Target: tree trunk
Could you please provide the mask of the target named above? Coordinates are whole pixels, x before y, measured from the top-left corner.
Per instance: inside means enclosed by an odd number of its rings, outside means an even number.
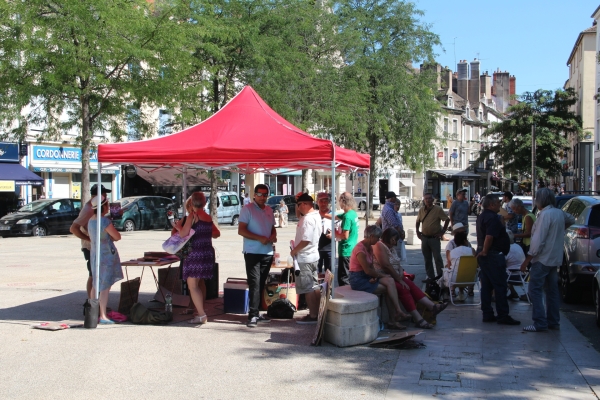
[[[369,142],[370,166],[370,170],[368,183],[369,187],[369,196],[368,200],[369,206],[367,208],[365,216],[372,218],[372,211],[373,207],[372,204],[374,196],[376,180],[377,176],[377,168],[376,164],[377,158],[377,150],[376,141],[374,137],[370,137]],[[370,135],[366,136],[369,137]]]
[[[89,99],[86,97],[82,97],[81,100],[82,125],[81,144],[81,162],[82,166],[81,173],[81,195],[82,203],[85,204],[91,198],[90,191],[90,155],[91,129],[91,125],[89,109]]]
[[[311,170],[307,169],[303,169],[302,172],[302,192],[307,193],[309,193],[309,189],[308,189],[310,173]]]
[[[210,184],[211,188],[210,193],[210,215],[215,225],[218,226],[218,219],[217,206],[218,202],[217,187],[217,179],[216,175],[217,175],[215,170],[208,171],[210,179]]]

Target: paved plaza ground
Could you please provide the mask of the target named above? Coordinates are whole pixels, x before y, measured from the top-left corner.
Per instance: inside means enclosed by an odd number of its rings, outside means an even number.
[[[365,346],[338,348],[328,344],[318,347],[309,346],[314,326],[298,325],[291,321],[274,321],[251,330],[245,326],[245,316],[223,314],[219,306],[212,306],[208,324],[199,327],[183,323],[165,326],[138,326],[127,324],[98,328],[94,330],[76,329],[52,332],[29,329],[35,322],[81,319],[86,271],[78,240],[70,235],[41,238],[0,238],[0,363],[0,397],[8,399],[47,398],[172,398],[245,399],[263,397],[294,399],[317,397],[336,399],[363,399],[460,398],[595,399],[600,391],[600,355],[566,318],[561,318],[561,330],[542,333],[522,333],[521,328],[531,322],[531,308],[526,302],[511,303],[511,316],[522,321],[520,328],[482,323],[479,307],[448,307],[438,318],[437,327],[416,337],[427,347],[413,350],[376,349]],[[227,277],[245,277],[240,239],[236,228],[223,226],[221,238],[215,241],[221,286]],[[140,231],[124,234],[117,246],[122,260],[137,258],[145,251],[160,251],[168,231]],[[409,259],[406,270],[416,274],[418,282],[425,277],[420,247],[407,245]],[[155,293],[154,282],[146,271],[139,300],[145,304]],[[295,227],[278,229],[281,255],[287,256],[284,246],[294,235]],[[116,308],[119,296],[118,283],[111,294],[109,306]],[[414,227],[414,216],[404,216],[405,226]],[[134,269],[130,269],[130,276],[140,274]]]

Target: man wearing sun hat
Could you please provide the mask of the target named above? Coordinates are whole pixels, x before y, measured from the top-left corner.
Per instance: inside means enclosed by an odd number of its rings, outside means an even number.
[[[90,258],[91,245],[89,236],[86,229],[90,219],[94,214],[95,211],[92,206],[92,200],[97,197],[98,191],[98,185],[94,184],[90,190],[91,198],[82,208],[77,219],[74,220],[70,228],[70,232],[75,236],[81,239],[81,249],[84,255],[86,262],[89,275],[86,286],[86,290],[88,295],[88,299],[94,298],[92,288],[92,276]],[[105,199],[107,193],[111,193],[111,189],[107,189],[102,185],[100,185],[100,191],[103,199]]]

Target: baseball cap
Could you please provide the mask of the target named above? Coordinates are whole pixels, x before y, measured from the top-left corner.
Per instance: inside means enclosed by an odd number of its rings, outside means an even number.
[[[463,189],[465,188],[457,190],[456,195],[458,195],[460,193],[466,193],[467,191],[467,189]]]
[[[391,191],[388,191],[385,196],[386,199],[394,198],[397,197],[395,192]]]
[[[90,190],[91,195],[97,195],[98,187],[97,183],[96,185],[95,183]],[[110,189],[106,189],[103,185],[100,185],[101,194],[111,193],[111,191]]]
[[[317,196],[317,201],[323,199],[325,199],[330,200],[331,198],[330,194],[325,192],[319,192]]]
[[[307,193],[303,193],[296,199],[296,203],[304,202],[308,202],[313,203],[314,201],[312,197]]]
[[[452,233],[466,230],[465,226],[462,223],[458,222],[452,226]]]
[[[93,209],[97,209],[98,203],[98,195],[91,200],[91,205]],[[107,201],[106,197],[101,195],[102,201],[101,205],[104,205]]]

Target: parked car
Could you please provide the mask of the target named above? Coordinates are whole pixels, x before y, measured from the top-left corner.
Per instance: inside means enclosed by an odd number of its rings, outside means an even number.
[[[600,326],[600,271],[599,271],[594,275],[593,286],[594,299],[595,309],[596,323],[599,328]]]
[[[168,211],[172,211],[176,208],[171,199],[165,197],[155,196],[134,196],[122,198],[116,202],[110,203],[110,211],[114,226],[119,230],[130,231],[162,228],[167,229],[171,229],[171,224],[168,218]]]
[[[239,198],[237,192],[219,192],[217,194],[217,211],[218,223],[228,223],[235,226],[239,224],[239,217],[242,206]],[[205,211],[210,214],[210,197],[210,193],[205,193],[207,200]]]
[[[360,193],[356,192],[358,193],[354,193],[354,197],[357,204],[359,210],[366,210],[367,198],[367,197],[366,193]],[[378,197],[374,194],[373,193],[372,207],[373,211],[379,209],[380,205],[380,201]]]
[[[593,278],[600,267],[600,196],[578,196],[572,198],[564,205],[562,210],[574,216],[576,222],[566,230],[564,241],[564,251],[563,262],[560,267],[559,276],[563,301],[570,303],[579,299],[582,294],[590,291],[593,287]]]
[[[562,209],[562,208],[566,203],[568,201],[574,197],[578,197],[578,194],[566,194],[562,195],[559,195],[555,196],[556,202],[556,207]],[[533,210],[532,211],[536,216],[538,211],[536,206],[534,206]]]
[[[296,216],[296,200],[295,196],[291,195],[276,195],[274,196],[270,196],[267,200],[266,204],[273,209],[274,213],[279,210],[280,205],[280,201],[283,199],[288,209],[288,220],[299,220]]]
[[[0,220],[0,236],[5,237],[12,235],[22,235],[45,236],[52,233],[64,233],[68,232],[72,223],[77,217],[81,209],[81,199],[47,199],[34,201],[22,207],[15,212],[4,216]]]

